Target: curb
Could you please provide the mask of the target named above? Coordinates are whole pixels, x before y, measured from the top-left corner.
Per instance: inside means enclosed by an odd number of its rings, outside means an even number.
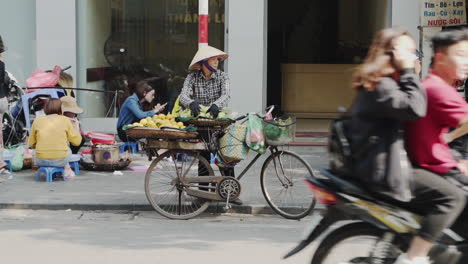
[[[64,210],[87,211],[105,211],[109,210],[118,211],[154,211],[151,205],[147,204],[44,204],[22,203],[0,203],[0,209],[10,209],[33,210]],[[219,214],[224,213],[247,214],[253,215],[266,214],[276,214],[269,206],[261,205],[233,205],[228,211],[224,210],[224,203],[211,203],[205,213],[210,213]]]

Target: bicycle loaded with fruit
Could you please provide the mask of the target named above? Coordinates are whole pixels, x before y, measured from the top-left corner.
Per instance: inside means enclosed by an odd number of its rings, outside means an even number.
[[[315,201],[303,182],[305,178],[314,173],[306,161],[296,154],[281,147],[287,145],[293,140],[295,132],[295,118],[291,116],[275,119],[271,118],[272,106],[265,115],[253,113],[241,116],[227,108],[230,98],[229,80],[226,74],[218,69],[219,62],[227,58],[227,53],[205,45],[198,51],[189,68],[193,71],[188,75],[172,114],[148,116],[123,127],[127,135],[140,141],[150,158],[156,156],[146,173],[145,190],[148,200],[157,212],[171,219],[187,219],[197,216],[207,209],[211,201],[223,202],[228,210],[232,204],[240,204],[241,185],[239,181],[265,151],[270,150],[270,155],[263,163],[260,178],[262,192],[268,203],[274,211],[287,218],[298,219],[308,215],[315,205]],[[234,168],[240,161],[248,157],[249,150],[256,151],[256,155],[236,178]],[[219,168],[220,175],[213,172],[215,167]]]

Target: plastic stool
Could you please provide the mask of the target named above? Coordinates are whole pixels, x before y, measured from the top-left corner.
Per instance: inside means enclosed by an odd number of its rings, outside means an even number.
[[[72,154],[70,159],[69,162],[70,167],[72,168],[76,175],[80,175],[80,166],[79,162],[81,158],[81,155],[77,154]]]
[[[8,160],[3,161],[6,163],[8,167],[10,172],[13,172],[12,165],[11,166],[11,162],[12,161]]]
[[[176,159],[177,161],[181,161],[188,162],[189,160],[189,158],[187,154],[179,153],[176,154]],[[183,156],[183,161],[182,159]]]
[[[69,162],[70,167],[72,168],[76,175],[80,175],[80,166],[79,161],[73,161]]]
[[[46,182],[52,182],[55,176],[57,178],[60,173],[64,181],[66,181],[66,177],[64,175],[64,168],[60,167],[40,167],[36,173],[36,181],[40,181],[41,176],[45,176],[46,178]]]
[[[14,155],[10,153],[5,153],[3,159],[4,157],[4,162],[6,163],[8,167],[10,172],[14,172],[13,171],[11,163],[11,159],[15,156]]]
[[[120,153],[122,153],[126,151],[126,148],[130,148],[132,154],[133,153],[138,153],[138,143],[136,142],[123,142],[125,143],[121,146],[120,147]]]

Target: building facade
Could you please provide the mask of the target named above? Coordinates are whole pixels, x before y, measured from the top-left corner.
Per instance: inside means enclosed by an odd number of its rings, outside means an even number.
[[[35,68],[50,69],[55,65],[66,66],[71,65],[70,73],[75,77],[75,87],[98,90],[94,92],[77,92],[79,104],[86,110],[83,120],[86,129],[113,133],[115,126],[115,117],[120,104],[131,91],[132,86],[140,79],[149,79],[158,90],[157,101],[173,100],[180,90],[187,72],[187,68],[198,47],[198,0],[0,0],[0,33],[8,49],[4,55],[8,70],[14,74],[22,84]],[[230,76],[232,91],[232,108],[239,112],[261,111],[266,105],[273,104],[280,106],[282,110],[304,118],[328,118],[336,116],[339,107],[348,107],[354,95],[349,86],[352,69],[362,61],[375,31],[391,25],[400,25],[408,28],[419,43],[419,0],[300,0],[287,2],[279,0],[209,0],[209,44],[226,51],[230,56],[223,66]],[[422,41],[425,54],[430,54],[427,41]],[[426,56],[423,65],[426,70],[430,56]],[[127,89],[124,79],[129,83]]]

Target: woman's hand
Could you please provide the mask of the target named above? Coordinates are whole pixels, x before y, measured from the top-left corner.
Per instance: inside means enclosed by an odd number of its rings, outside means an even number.
[[[154,111],[157,113],[158,113],[164,110],[166,105],[168,104],[166,103],[162,105],[159,104],[159,103],[154,107]]]
[[[415,62],[417,58],[418,57],[414,54],[405,49],[396,49],[392,51],[393,56],[393,60],[395,64],[395,65],[398,69],[415,68]]]

